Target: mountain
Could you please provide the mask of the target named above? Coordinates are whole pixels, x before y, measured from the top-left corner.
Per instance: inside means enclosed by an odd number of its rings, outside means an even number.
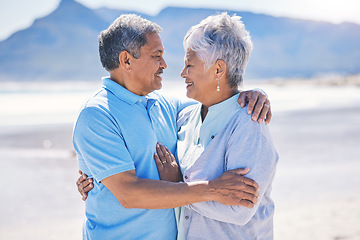
[[[254,48],[246,73],[246,78],[301,77],[309,77],[321,74],[337,73],[345,75],[360,73],[360,25],[349,23],[335,24],[323,22],[294,19],[247,12],[236,12],[228,10],[199,9],[187,8],[170,7],[163,9],[157,16],[151,16],[140,13],[135,13],[159,24],[163,29],[161,35],[165,49],[165,58],[169,67],[165,72],[166,79],[178,79],[183,63],[184,52],[182,42],[184,35],[191,26],[198,23],[207,16],[222,11],[241,16],[252,37]],[[97,9],[90,9],[73,0],[62,0],[56,10],[47,16],[36,20],[29,28],[16,32],[7,39],[0,42],[0,81],[32,81],[37,80],[50,81],[73,80],[97,80],[102,76],[107,74],[102,68],[99,59],[97,37],[100,31],[107,28],[110,23],[120,15],[130,11],[103,8]]]
[[[108,22],[99,16],[92,10],[72,0],[62,0],[55,11],[43,18],[35,20],[31,27],[21,31],[17,32],[4,41],[0,42],[0,79],[21,80],[43,80],[47,81],[60,80],[75,80],[73,79],[85,80],[91,76],[96,76],[103,71],[97,56],[97,37],[100,31],[108,26]]]

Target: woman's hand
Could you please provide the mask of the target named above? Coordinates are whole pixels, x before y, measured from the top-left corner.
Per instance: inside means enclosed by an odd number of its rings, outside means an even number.
[[[92,182],[93,182],[93,179],[91,178],[87,178],[87,175],[82,173],[83,172],[79,170],[79,174],[81,175],[76,182],[76,183],[78,190],[82,197],[83,202],[84,201],[87,199],[88,193],[94,186]]]
[[[174,182],[179,182],[183,180],[181,172],[177,163],[174,156],[167,147],[162,145],[161,143],[157,143],[156,148],[157,153],[154,154],[154,157],[159,173],[160,180],[162,180]]]

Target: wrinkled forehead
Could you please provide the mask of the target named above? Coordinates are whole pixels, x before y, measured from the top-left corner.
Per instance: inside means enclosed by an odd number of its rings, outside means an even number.
[[[162,54],[164,51],[164,47],[161,40],[160,36],[156,33],[146,34],[147,44],[142,47],[145,50],[149,51],[153,53],[161,52]]]

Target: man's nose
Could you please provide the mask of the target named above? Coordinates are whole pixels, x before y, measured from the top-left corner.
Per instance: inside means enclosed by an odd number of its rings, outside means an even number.
[[[162,58],[162,60],[160,64],[160,66],[162,69],[166,69],[167,67],[167,65],[164,58]]]

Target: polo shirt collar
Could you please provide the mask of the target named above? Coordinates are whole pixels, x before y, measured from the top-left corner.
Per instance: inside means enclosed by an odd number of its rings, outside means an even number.
[[[153,92],[152,92],[147,95],[146,94],[146,98],[148,103],[148,108],[150,108],[155,104],[158,102],[159,98],[159,96],[157,92],[155,91]]]
[[[139,102],[145,105],[146,106],[147,101],[147,97],[145,96],[140,96],[133,93],[129,91],[123,87],[119,84],[113,81],[107,77],[105,77],[102,79],[103,83],[103,87],[113,93],[116,97],[125,102],[129,104],[129,105],[133,105]]]

